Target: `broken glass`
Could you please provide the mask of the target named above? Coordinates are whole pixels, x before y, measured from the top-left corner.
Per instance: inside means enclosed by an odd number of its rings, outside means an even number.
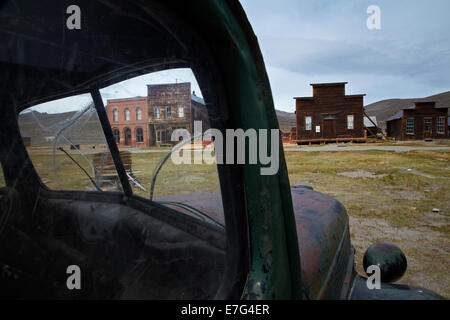
[[[51,189],[69,190],[104,191],[121,191],[121,186],[95,108],[90,96],[86,94],[57,100],[37,105],[22,112],[19,116],[19,124],[23,139],[25,135],[29,138],[27,150],[34,165],[44,184]]]

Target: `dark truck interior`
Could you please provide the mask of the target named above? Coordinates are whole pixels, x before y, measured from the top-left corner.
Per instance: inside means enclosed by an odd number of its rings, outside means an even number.
[[[3,224],[0,258],[3,269],[1,283],[0,296],[6,298],[79,298],[100,299],[111,298],[134,299],[212,299],[218,290],[224,270],[226,236],[224,230],[191,217],[140,199],[128,199],[124,205],[123,195],[87,193],[56,192],[41,190],[35,201],[35,207],[22,206],[14,188],[2,188],[2,198],[14,211]],[[66,268],[70,265],[78,265],[83,272],[83,290],[66,290]],[[22,227],[18,220],[32,217],[32,222]],[[7,207],[3,206],[1,215],[8,215]]]
[[[48,189],[37,174],[23,144],[17,122],[17,114],[28,107],[44,102],[81,93],[92,93],[98,111],[103,107],[94,97],[100,88],[141,74],[178,67],[191,67],[199,80],[205,99],[211,106],[208,111],[212,126],[223,129],[228,117],[220,81],[209,52],[195,32],[195,11],[185,7],[174,10],[175,2],[168,2],[163,6],[160,1],[124,1],[119,4],[108,1],[80,1],[84,8],[83,17],[88,23],[78,32],[69,32],[60,27],[61,22],[58,18],[68,5],[69,1],[48,1],[32,3],[25,1],[3,1],[0,5],[2,17],[0,21],[0,62],[2,87],[0,97],[0,150],[2,167],[6,184],[0,191],[0,298],[54,298],[105,299],[110,298],[189,299],[236,298],[241,296],[247,270],[247,239],[241,179],[238,171],[225,167],[219,168],[222,196],[224,203],[226,228],[178,212],[173,209],[133,195],[127,181],[122,179],[123,193],[111,192],[56,191]],[[66,290],[67,265],[78,265],[83,271],[83,290]],[[112,137],[111,128],[105,124],[105,114],[99,115],[107,141]],[[175,14],[185,9],[187,13],[181,18]],[[119,175],[123,174],[119,161],[116,165]]]

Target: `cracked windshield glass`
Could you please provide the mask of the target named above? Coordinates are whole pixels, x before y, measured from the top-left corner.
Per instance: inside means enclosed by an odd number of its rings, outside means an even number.
[[[51,101],[34,106],[21,112],[19,116],[19,123],[21,134],[33,163],[43,183],[51,189],[70,190],[121,190],[120,184],[93,102],[89,93]]]
[[[134,78],[104,88],[100,91],[115,141],[119,149],[121,160],[134,194],[160,203],[187,214],[224,225],[223,211],[219,180],[212,139],[202,138],[202,133],[210,127],[207,107],[198,84],[191,69],[176,69],[157,72]],[[39,104],[25,110],[18,116],[21,133],[32,161],[43,183],[49,188],[62,190],[105,191],[121,192],[122,187],[95,108],[90,94],[83,94]],[[191,157],[192,162],[179,164],[173,161],[173,156],[184,156]],[[208,161],[193,162],[196,154],[209,155]],[[183,130],[181,136],[172,136],[177,129]],[[194,133],[194,122],[199,130],[200,134]]]

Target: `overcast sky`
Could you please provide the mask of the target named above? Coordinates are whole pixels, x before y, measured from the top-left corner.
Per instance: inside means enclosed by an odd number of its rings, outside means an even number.
[[[444,0],[307,0],[240,0],[258,38],[270,80],[276,108],[286,111],[295,111],[294,96],[312,96],[312,89],[309,83],[326,82],[348,82],[347,89],[348,94],[366,93],[365,104],[388,98],[408,98],[423,97],[450,90],[450,0]],[[370,5],[378,5],[381,10],[381,30],[369,30],[365,24],[369,15],[365,12]]]
[[[153,84],[189,82],[191,83],[191,91],[195,91],[196,96],[203,97],[200,89],[192,70],[187,68],[162,71],[148,74],[120,82],[100,90],[105,106],[108,99],[126,98],[147,95],[147,84]],[[53,101],[37,105],[25,111],[32,110],[42,112],[55,113],[71,111],[77,111],[92,103],[92,99],[90,94],[83,94]]]
[[[348,82],[347,94],[356,94],[365,93],[365,105],[382,99],[399,98],[414,98],[423,97],[450,90],[450,0],[277,0],[240,0],[258,38],[271,84],[276,109],[292,112],[295,110],[294,96],[312,96],[312,90],[309,83],[332,82]],[[192,82],[192,88],[201,96],[200,90],[190,69],[182,69],[155,73],[127,81],[102,90],[103,99],[131,97],[141,95],[146,96],[146,84],[185,81]],[[52,103],[36,108],[41,111],[56,112],[79,109],[80,100],[85,105],[87,99],[66,99],[63,110],[60,103]],[[369,30],[365,24],[369,15],[366,11],[370,5],[378,5],[381,10],[381,30]]]

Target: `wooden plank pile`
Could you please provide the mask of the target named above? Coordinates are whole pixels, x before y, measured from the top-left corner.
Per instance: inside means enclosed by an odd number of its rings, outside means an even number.
[[[102,187],[110,186],[109,191],[121,191],[121,186],[114,163],[110,152],[101,152],[93,155],[93,161],[95,180],[98,185]],[[134,175],[132,169],[132,156],[131,152],[127,151],[120,151],[120,156],[122,160],[126,174],[130,183],[143,191],[147,191],[146,190],[139,181]]]
[[[104,176],[117,175],[116,169],[110,152],[100,152],[102,153],[97,153],[93,155],[93,166],[95,167],[95,171],[96,179],[99,174],[100,175]],[[132,157],[131,152],[127,151],[120,151],[120,155],[126,172],[132,173]]]

